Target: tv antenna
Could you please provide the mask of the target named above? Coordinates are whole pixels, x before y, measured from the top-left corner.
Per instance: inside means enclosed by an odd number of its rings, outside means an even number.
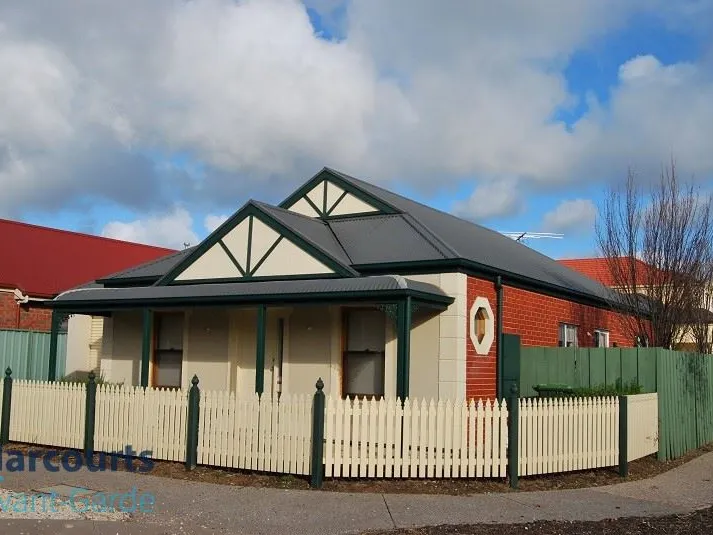
[[[500,233],[518,242],[523,242],[530,239],[563,239],[564,235],[559,233],[543,232],[534,232],[526,231],[524,232],[502,232]]]

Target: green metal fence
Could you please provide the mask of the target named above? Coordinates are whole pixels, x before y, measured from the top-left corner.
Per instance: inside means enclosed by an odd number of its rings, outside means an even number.
[[[619,379],[624,385],[635,381],[641,386],[644,393],[656,392],[657,362],[656,354],[652,348],[623,348],[521,347],[521,358],[520,392],[523,397],[538,395],[533,387],[538,384],[564,384],[574,387],[590,388],[605,385],[614,386]]]
[[[50,333],[16,330],[0,330],[0,370],[4,372],[9,366],[12,370],[15,379],[37,380],[46,380],[48,375],[49,357]],[[59,333],[58,338],[57,367],[56,377],[63,377],[65,373],[67,340],[67,333]]]
[[[635,382],[641,386],[644,393],[659,392],[659,459],[666,460],[677,458],[694,449],[713,441],[713,356],[673,351],[659,348],[568,348],[522,347],[520,351],[520,390],[523,397],[536,396],[537,392],[532,388],[538,384],[563,384],[575,387],[593,388],[603,385],[614,386],[619,380],[624,384]]]

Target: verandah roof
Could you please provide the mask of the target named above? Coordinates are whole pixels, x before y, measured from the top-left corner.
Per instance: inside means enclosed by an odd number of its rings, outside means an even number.
[[[421,302],[444,309],[455,300],[433,284],[412,280],[399,275],[383,275],[366,277],[295,280],[193,284],[116,288],[86,287],[67,291],[51,301],[46,302],[48,306],[59,310],[96,311],[146,307],[164,307],[229,304],[249,305],[254,304],[272,304],[363,301],[374,300],[388,301],[411,297]]]

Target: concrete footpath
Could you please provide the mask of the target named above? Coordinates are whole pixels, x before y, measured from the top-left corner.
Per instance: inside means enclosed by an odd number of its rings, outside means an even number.
[[[471,523],[519,523],[540,520],[598,520],[628,516],[642,516],[683,513],[713,505],[713,453],[708,453],[680,467],[650,479],[590,489],[492,494],[461,496],[348,493],[223,486],[120,472],[93,474],[83,470],[75,473],[38,471],[33,473],[3,473],[2,488],[19,492],[28,492],[53,485],[65,484],[107,493],[122,493],[136,486],[139,492],[149,492],[156,496],[155,513],[137,514],[124,522],[80,520],[38,520],[0,519],[0,533],[51,534],[172,534],[193,533],[322,535],[358,533],[368,530],[413,527],[428,525]]]

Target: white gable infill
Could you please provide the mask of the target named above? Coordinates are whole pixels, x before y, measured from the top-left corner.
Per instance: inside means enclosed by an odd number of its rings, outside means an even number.
[[[333,276],[344,274],[330,257],[285,229],[266,214],[249,206],[249,210],[242,210],[212,234],[188,257],[163,278],[158,284],[218,282],[299,277],[303,278]]]
[[[360,190],[346,183],[338,177],[325,170],[320,173],[284,202],[280,206],[296,213],[310,217],[328,218],[333,217],[357,215],[372,215],[385,212],[379,205],[381,204],[379,200]]]

